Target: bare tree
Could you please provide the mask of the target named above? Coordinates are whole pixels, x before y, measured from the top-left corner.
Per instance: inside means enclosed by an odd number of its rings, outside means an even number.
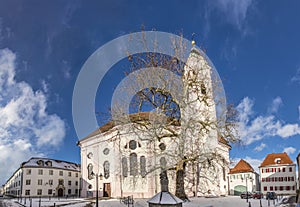
[[[130,133],[134,133],[142,140],[147,140],[149,143],[149,153],[160,162],[156,162],[147,168],[147,173],[151,173],[157,169],[174,171],[176,176],[176,188],[175,195],[182,199],[187,199],[184,187],[186,182],[192,183],[192,187],[200,185],[200,181],[204,175],[199,174],[203,166],[214,167],[213,163],[218,164],[215,160],[222,160],[223,164],[225,159],[215,149],[218,143],[220,137],[227,142],[234,142],[238,140],[236,129],[237,112],[231,104],[227,106],[223,92],[222,84],[213,71],[213,67],[200,50],[193,48],[187,61],[182,61],[179,57],[183,56],[183,51],[187,48],[182,38],[173,42],[175,58],[159,53],[159,46],[153,42],[148,44],[142,36],[139,40],[144,43],[146,52],[147,50],[149,44],[154,44],[157,52],[147,52],[140,54],[128,54],[128,59],[130,63],[130,70],[127,72],[129,81],[135,84],[126,84],[121,88],[123,96],[119,97],[119,101],[115,102],[112,110],[115,124],[124,124],[131,123]],[[134,93],[135,94],[132,98],[128,110],[134,114],[128,117],[124,116],[124,103],[127,102],[121,99],[127,97]],[[146,80],[150,86],[146,88],[142,87]],[[141,72],[146,68],[152,68],[146,73]],[[168,149],[162,145],[163,141],[168,144]],[[190,174],[185,174],[188,167]],[[161,143],[159,146],[150,143]],[[173,84],[179,80],[181,84]],[[169,91],[171,86],[173,93]],[[153,111],[149,113],[145,113],[145,111]],[[168,158],[165,161],[160,158]],[[134,72],[137,75],[131,76]],[[137,91],[137,87],[142,89]],[[174,94],[175,90],[179,94]]]

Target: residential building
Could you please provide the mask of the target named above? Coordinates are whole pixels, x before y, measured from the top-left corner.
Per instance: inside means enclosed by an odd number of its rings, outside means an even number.
[[[81,180],[80,165],[78,164],[65,161],[51,159],[45,158],[32,158],[22,164],[12,175],[4,185],[4,191],[5,195],[20,197],[51,196],[79,196],[80,192],[80,182]]]
[[[300,203],[300,195],[299,197],[300,189],[300,175],[299,177],[300,173],[300,153],[299,153],[296,159],[297,159],[298,171],[298,186],[297,184],[298,188],[298,203]]]
[[[264,160],[259,167],[260,171],[261,187],[261,191],[265,194],[270,191],[274,191],[276,194],[283,195],[292,195],[296,194],[296,165],[290,158],[287,153],[276,153],[268,154]]]
[[[170,192],[174,194],[175,188],[176,178],[174,166],[178,159],[175,153],[178,149],[178,139],[174,139],[167,131],[177,134],[181,133],[182,126],[187,125],[189,120],[193,120],[193,126],[188,129],[189,131],[180,146],[185,145],[186,153],[205,145],[209,143],[215,146],[214,151],[209,148],[202,147],[204,153],[210,153],[215,152],[213,160],[199,154],[199,158],[192,158],[200,162],[192,165],[187,164],[185,176],[185,189],[188,196],[224,195],[228,195],[228,187],[227,174],[229,171],[229,153],[230,147],[225,139],[219,136],[215,129],[207,129],[206,135],[198,130],[202,127],[198,123],[203,123],[205,119],[210,119],[212,123],[216,118],[216,105],[211,97],[209,96],[212,91],[211,67],[206,58],[198,49],[193,48],[187,60],[183,77],[183,87],[185,87],[185,108],[181,112],[181,123],[175,122],[168,125],[168,130],[162,130],[154,124],[159,118],[151,112],[142,112],[129,115],[129,122],[116,122],[112,121],[104,125],[79,141],[78,144],[81,150],[81,169],[83,182],[82,191],[82,196],[96,196],[97,190],[100,197],[122,197],[132,195],[136,198],[150,198],[160,191],[159,178],[162,169],[174,169],[168,170],[169,188]],[[154,139],[152,134],[155,130],[162,134],[166,132],[169,136],[164,136],[160,139]],[[206,101],[211,103],[204,105],[202,98],[198,95],[203,96],[208,94]],[[147,129],[140,129],[137,125],[138,122],[145,126],[147,124]],[[196,81],[192,82],[189,78],[200,78]],[[195,83],[202,85],[200,86],[192,85]],[[199,80],[204,76],[205,80]],[[190,157],[195,156],[191,152]]]
[[[242,159],[230,170],[228,177],[229,183],[229,194],[232,195],[239,195],[243,192],[249,191],[250,192],[258,191],[260,186],[259,185],[259,176],[258,174],[249,163]]]

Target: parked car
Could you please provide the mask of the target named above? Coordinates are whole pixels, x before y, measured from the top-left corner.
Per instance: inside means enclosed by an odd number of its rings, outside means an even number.
[[[257,199],[262,199],[263,198],[263,194],[259,191],[255,191],[257,192],[252,193],[252,198]]]
[[[246,199],[248,196],[248,198],[252,198],[252,193],[250,192],[242,192],[240,195],[240,196],[242,199]]]
[[[275,206],[276,207],[296,207],[297,205],[296,200],[296,196],[289,196],[287,197],[286,197],[280,200]]]
[[[277,196],[275,192],[267,192],[266,197],[267,200],[273,200],[277,198]]]

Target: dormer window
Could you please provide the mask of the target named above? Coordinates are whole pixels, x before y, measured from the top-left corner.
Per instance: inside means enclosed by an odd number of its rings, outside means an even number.
[[[276,164],[280,164],[281,162],[281,158],[276,158],[275,161]]]
[[[46,164],[49,168],[50,167],[52,166],[52,162],[51,161],[47,161]]]
[[[44,161],[42,160],[38,160],[37,163],[39,166],[44,166]]]

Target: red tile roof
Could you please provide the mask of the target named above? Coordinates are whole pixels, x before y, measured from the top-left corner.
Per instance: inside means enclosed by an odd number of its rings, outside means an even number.
[[[267,156],[261,164],[260,167],[263,167],[271,165],[281,165],[294,164],[293,162],[287,154],[286,152],[282,153],[276,153],[268,154]]]
[[[247,162],[245,160],[241,159],[235,166],[234,168],[230,169],[229,175],[230,174],[240,173],[251,172],[255,172],[251,165]]]

